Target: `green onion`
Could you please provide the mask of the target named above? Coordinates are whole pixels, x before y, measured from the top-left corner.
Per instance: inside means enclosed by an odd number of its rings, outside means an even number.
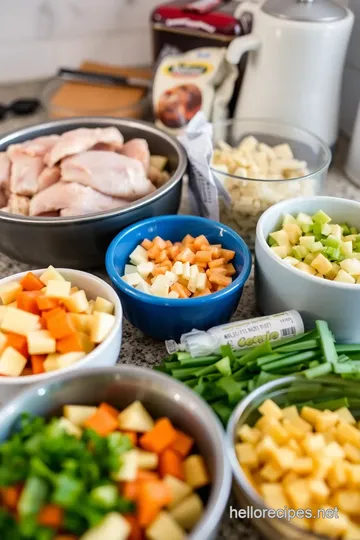
[[[318,348],[319,345],[317,340],[315,339],[311,339],[313,340],[309,340],[301,342],[283,346],[278,348],[277,351],[279,353],[290,353],[294,352],[294,353],[305,350],[309,350]]]
[[[312,407],[321,410],[336,410],[343,407],[349,407],[349,402],[347,397],[343,397],[343,398],[334,399],[329,401],[324,401],[316,403],[313,403]]]
[[[306,351],[301,353],[289,356],[285,358],[268,363],[262,366],[263,371],[271,371],[285,367],[292,366],[301,363],[306,360],[311,360],[317,356],[317,351]]]
[[[231,368],[230,361],[229,357],[224,357],[226,358],[223,358],[217,362],[216,362],[215,366],[222,375],[226,376],[231,375],[232,371]]]
[[[47,482],[41,478],[34,476],[30,476],[26,481],[24,488],[21,494],[17,509],[20,517],[37,514],[40,509],[44,504],[49,494],[49,487]]]
[[[335,346],[333,338],[328,326],[327,322],[323,321],[316,321],[316,327],[319,333],[320,339],[320,345],[326,362],[335,363],[338,361],[338,355]]]
[[[307,379],[311,379],[324,375],[331,373],[332,371],[333,364],[329,363],[324,363],[306,370],[303,373]]]

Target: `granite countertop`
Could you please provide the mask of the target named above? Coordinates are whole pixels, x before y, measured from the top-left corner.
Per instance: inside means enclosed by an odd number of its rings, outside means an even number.
[[[146,337],[125,320],[124,320],[121,356],[118,362],[131,364],[152,366],[159,362],[165,353],[164,344]],[[329,174],[324,190],[326,194],[360,201],[360,190],[348,181],[342,171],[343,162],[346,156],[347,142],[344,138],[340,138],[334,162]],[[241,538],[245,540],[260,540],[261,536],[256,531],[248,520],[237,520],[229,517],[230,505],[236,507],[235,501],[230,501],[218,536],[218,540],[235,540]],[[39,80],[34,82],[0,87],[0,102],[7,103],[19,97],[40,97],[44,82]],[[254,297],[254,278],[252,273],[244,288],[244,292],[236,313],[233,319],[246,319],[257,315]],[[46,111],[42,110],[34,115],[27,117],[9,117],[0,124],[0,135],[27,125],[31,125],[47,119]],[[4,255],[0,254],[0,278],[29,269],[27,265],[10,259]],[[180,212],[188,214],[188,204],[186,188],[184,191]],[[105,278],[105,272],[99,271],[97,275]]]

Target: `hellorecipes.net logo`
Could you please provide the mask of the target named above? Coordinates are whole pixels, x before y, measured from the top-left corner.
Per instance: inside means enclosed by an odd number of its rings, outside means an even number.
[[[269,508],[255,508],[252,506],[248,506],[245,508],[237,509],[230,506],[229,514],[231,519],[243,519],[247,518],[252,519],[260,519],[264,518],[275,519],[275,518],[282,519],[289,521],[296,519],[339,519],[339,512],[337,507],[316,510],[315,513],[311,508],[303,509],[296,509],[285,507],[277,509]]]

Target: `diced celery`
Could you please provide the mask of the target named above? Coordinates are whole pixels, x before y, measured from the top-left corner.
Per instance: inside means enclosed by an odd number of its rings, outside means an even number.
[[[352,234],[356,234],[357,236],[358,232],[358,229],[355,227],[350,227],[350,233]]]
[[[308,247],[311,253],[319,252],[324,250],[324,248],[323,244],[319,241],[318,242],[314,242],[311,246]]]
[[[310,215],[301,212],[297,215],[296,220],[298,224],[303,231],[304,232],[309,232],[311,226],[312,228],[313,224],[313,221]]]
[[[325,213],[321,210],[320,209],[317,213],[312,216],[312,219],[314,223],[318,223],[322,225],[330,222],[331,220],[331,218]]]
[[[350,233],[350,229],[347,223],[344,223],[340,224],[340,225],[343,230],[343,235],[349,235]]]
[[[340,247],[341,243],[341,239],[336,238],[336,237],[331,234],[325,239],[322,242],[324,246],[331,247],[336,249]]]
[[[338,247],[337,249],[333,247],[326,247],[323,253],[324,253],[329,256],[328,257],[329,259],[337,261],[340,255],[340,250]]]
[[[270,236],[269,235],[268,243],[270,247],[278,246],[278,243]]]
[[[322,231],[322,227],[321,223],[314,223],[312,230],[313,234],[316,235],[321,235]]]
[[[282,226],[283,226],[287,224],[296,224],[296,220],[295,217],[290,214],[285,214],[283,219]]]
[[[329,236],[327,235],[331,234],[331,228],[329,224],[327,223],[325,224],[323,224],[321,228],[321,234],[325,236]]]
[[[306,246],[307,248],[315,242],[315,238],[313,235],[309,236],[305,235],[307,236],[302,236],[299,240],[300,245],[302,246]]]
[[[300,260],[304,258],[309,252],[308,248],[306,246],[298,245],[299,246],[294,246],[292,249],[292,255],[298,259]]]

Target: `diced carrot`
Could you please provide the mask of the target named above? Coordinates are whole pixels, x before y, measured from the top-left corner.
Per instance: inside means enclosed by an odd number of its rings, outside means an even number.
[[[19,281],[25,291],[39,291],[44,288],[44,283],[31,272],[29,272]]]
[[[179,298],[188,298],[191,294],[191,293],[188,289],[178,282],[177,282],[169,289],[172,291],[174,291],[178,293],[179,294]]]
[[[209,243],[207,239],[204,235],[199,235],[201,236],[196,237],[194,241],[194,247],[198,250],[202,249],[202,246],[207,245],[209,245]]]
[[[147,250],[151,249],[153,246],[153,242],[148,239],[144,239],[142,243],[141,242],[141,246],[145,248]]]
[[[152,274],[155,278],[158,275],[164,275],[168,269],[167,266],[157,266],[153,269]]]
[[[61,339],[69,336],[75,333],[75,327],[71,318],[64,310],[59,310],[61,311],[51,316],[47,317],[47,323],[48,329],[52,337],[56,339]]]
[[[167,484],[161,481],[140,482],[139,492],[137,500],[138,520],[140,527],[146,527],[155,519],[162,508],[170,503],[172,498],[171,492]]]
[[[180,252],[180,247],[175,245],[166,249],[169,260],[170,258],[173,262],[174,261]]]
[[[131,501],[136,501],[138,497],[139,491],[139,483],[136,479],[132,481],[128,481],[124,482],[122,489],[122,493],[123,497]]]
[[[225,259],[221,258],[217,259],[216,259],[209,262],[209,265],[208,263],[209,268],[213,268],[222,267],[225,263]]]
[[[18,310],[19,309],[35,314],[39,314],[40,310],[36,301],[39,296],[43,293],[39,291],[24,291],[17,294],[16,298]]]
[[[194,444],[194,439],[189,436],[183,432],[179,430],[176,430],[176,437],[175,441],[171,444],[170,448],[175,451],[183,458],[187,457],[187,456],[190,452]]]
[[[176,440],[177,433],[172,424],[168,418],[162,418],[157,420],[153,429],[147,432],[140,438],[139,443],[142,448],[150,452],[160,453],[172,444]]]
[[[183,251],[182,250],[176,258],[177,261],[184,262],[188,262],[192,265],[195,261],[195,255],[187,246]]]
[[[123,434],[128,436],[131,441],[134,447],[135,446],[137,445],[137,433],[133,431],[125,431],[127,432],[123,432]]]
[[[66,313],[64,309],[58,306],[56,307],[51,309],[43,312],[42,315],[47,322],[51,317],[52,317],[61,313]]]
[[[145,470],[138,469],[136,480],[139,481],[144,481],[159,480],[159,476],[156,472]]]
[[[79,291],[79,288],[77,286],[73,286],[72,288],[71,286],[70,293],[71,294],[73,294]]]
[[[26,358],[27,358],[29,353],[28,352],[27,340],[26,336],[21,335],[10,332],[6,334],[7,341],[6,345],[9,346],[13,347],[15,349]]]
[[[197,264],[199,271],[201,267],[204,270],[208,268],[208,263],[206,262],[201,262],[197,261],[196,264],[196,266]]]
[[[226,276],[218,272],[212,272],[208,278],[211,283],[215,283],[215,284],[224,286],[225,287],[231,284],[233,282],[232,281],[231,277]]]
[[[16,510],[17,506],[21,493],[22,489],[22,485],[16,485],[14,486],[9,486],[0,488],[0,492],[3,505],[10,510]]]
[[[41,327],[41,329],[47,329],[47,323],[45,318],[41,316],[39,320],[39,323]]]
[[[201,266],[197,265],[198,267],[199,274],[200,273],[205,273],[205,268],[204,268]]]
[[[168,475],[173,476],[181,480],[184,480],[184,469],[182,457],[175,451],[170,449],[166,449],[160,454],[159,459],[159,470],[161,477]]]
[[[198,262],[210,262],[212,259],[212,255],[210,251],[198,251],[195,256],[195,261]]]
[[[186,279],[182,277],[180,277],[177,282],[178,283],[180,284],[187,289],[189,281],[189,280]]]
[[[166,266],[168,270],[169,271],[170,271],[173,265],[173,263],[168,259],[164,260],[161,264],[162,266]]]
[[[156,259],[159,255],[161,251],[158,246],[154,246],[148,250],[148,255],[150,259]]]
[[[166,243],[160,236],[156,236],[153,241],[153,245],[158,247],[160,250],[164,250],[167,246],[168,247]]]
[[[208,245],[204,244],[206,245],[201,245],[198,251],[210,251],[210,253],[213,249],[213,247],[211,245],[207,244]]]
[[[208,280],[210,279],[207,279],[206,286],[206,288],[210,290],[211,292],[212,288],[212,283]]]
[[[181,242],[174,242],[174,246],[177,246],[181,249],[183,249],[184,246],[183,245]]]
[[[160,251],[159,255],[155,258],[155,263],[161,263],[167,259],[168,258],[167,255],[165,248],[164,250]]]
[[[173,246],[173,245],[172,241],[168,240],[164,243],[166,243],[166,248],[169,248]]]
[[[59,307],[59,299],[48,297],[49,296],[41,295],[43,296],[38,296],[36,299],[37,304],[40,311],[47,311],[55,309]]]
[[[46,355],[31,355],[30,359],[32,367],[32,371],[34,375],[40,374],[45,372],[44,365],[44,363],[46,359]]]
[[[227,271],[227,275],[230,276],[234,275],[236,272],[236,270],[233,264],[231,263],[229,263],[225,265],[226,271]]]
[[[117,429],[118,429],[119,425],[118,420],[113,417],[108,411],[102,410],[98,408],[95,413],[88,418],[84,423],[84,427],[92,429],[100,435],[105,437]]]
[[[22,377],[26,376],[30,376],[34,375],[33,371],[31,367],[25,367],[21,373],[20,376]]]
[[[105,402],[102,402],[99,407],[100,410],[103,410],[107,412],[113,416],[117,421],[120,414],[118,410],[109,404]]]
[[[50,527],[54,529],[58,529],[62,526],[64,517],[64,510],[59,506],[55,504],[48,504],[43,506],[40,511],[38,515],[38,523],[43,526]]]
[[[183,238],[182,243],[184,245],[193,244],[195,239],[194,237],[189,234],[188,234]]]
[[[58,353],[64,354],[72,352],[84,352],[84,345],[80,333],[75,332],[57,340],[56,345],[56,349]],[[49,322],[53,321],[51,318]],[[49,330],[51,333],[50,327]]]
[[[131,526],[130,535],[127,536],[127,540],[142,540],[143,536],[142,531],[136,517],[130,514],[123,514],[123,516],[130,525]]]
[[[226,269],[222,267],[218,267],[214,268],[209,268],[206,272],[206,273],[208,277],[212,274],[214,273],[221,274],[225,276],[226,274]]]
[[[223,289],[227,287],[219,285],[218,284],[216,292],[218,292]]]
[[[223,249],[221,249],[221,258],[222,256],[225,260],[227,262],[231,261],[235,256],[235,251],[231,250]]]

